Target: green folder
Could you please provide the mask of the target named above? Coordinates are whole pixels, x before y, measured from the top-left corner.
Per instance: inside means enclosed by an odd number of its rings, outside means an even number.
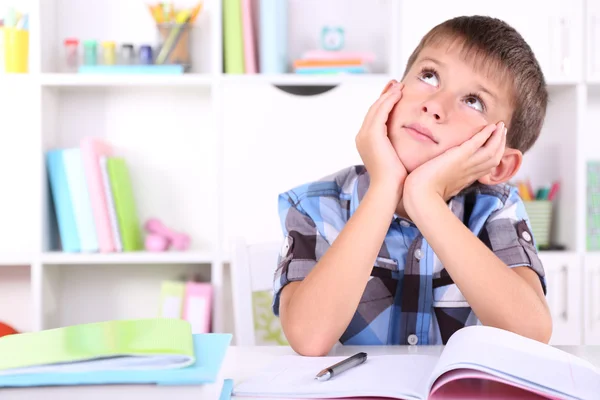
[[[136,251],[143,250],[144,246],[139,218],[137,212],[130,176],[125,160],[119,157],[107,157],[107,169],[114,200],[114,204],[122,242],[123,251]]]
[[[149,319],[119,320],[69,326],[35,332],[9,335],[0,338],[0,376],[27,373],[62,372],[77,372],[111,370],[138,370],[183,368],[195,363],[193,340],[190,323],[181,319],[151,318]]]
[[[230,74],[242,74],[245,72],[244,63],[244,51],[243,36],[242,21],[241,0],[223,0],[223,22],[224,72]]]

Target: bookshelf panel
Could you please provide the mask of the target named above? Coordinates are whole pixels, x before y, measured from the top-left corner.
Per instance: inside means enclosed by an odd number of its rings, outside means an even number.
[[[190,250],[210,251],[214,249],[217,219],[215,190],[216,184],[216,143],[209,89],[180,87],[178,91],[167,88],[91,88],[87,90],[63,88],[44,88],[43,150],[77,147],[84,136],[101,137],[113,146],[117,155],[125,158],[130,173],[139,220],[142,226],[148,218],[158,218],[167,226],[177,231],[185,232],[191,236]],[[47,199],[44,224],[47,239],[43,251],[58,250],[56,223],[50,203]],[[47,184],[44,193],[49,196]]]
[[[109,320],[144,318],[159,316],[161,285],[164,280],[178,280],[197,279],[204,282],[210,282],[210,266],[202,264],[99,264],[89,268],[84,265],[43,265],[46,282],[53,282],[46,288],[44,301],[47,305],[45,311],[46,316],[44,329]]]
[[[41,10],[41,48],[42,72],[65,72],[64,63],[64,40],[68,37],[78,38],[80,42],[79,51],[83,53],[82,41],[88,39],[97,40],[98,60],[102,57],[102,41],[116,41],[116,54],[119,54],[121,43],[132,43],[137,51],[140,45],[146,44],[153,46],[154,56],[159,42],[159,32],[147,6],[148,2],[112,0],[105,0],[98,2],[83,2],[76,0],[43,0]],[[206,0],[204,9],[198,16],[189,34],[190,54],[193,73],[209,73],[211,69],[211,26],[216,0]],[[177,7],[192,7],[199,2],[192,0],[184,0],[175,3]]]

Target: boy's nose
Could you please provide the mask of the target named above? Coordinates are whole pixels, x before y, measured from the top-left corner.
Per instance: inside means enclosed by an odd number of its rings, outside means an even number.
[[[422,107],[422,111],[425,113],[431,113],[435,120],[439,121],[441,118],[440,113],[441,115],[441,113],[433,111],[431,106],[429,109],[427,105],[425,105]]]

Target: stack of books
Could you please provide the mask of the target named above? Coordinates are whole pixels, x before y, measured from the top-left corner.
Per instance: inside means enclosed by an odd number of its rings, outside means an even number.
[[[376,57],[370,53],[342,51],[338,50],[312,50],[303,54],[301,58],[294,61],[294,72],[300,74],[361,74],[370,72],[370,65]]]
[[[46,161],[51,194],[60,240],[59,248],[66,252],[76,253],[81,252],[100,252],[104,253],[142,250],[144,245],[128,167],[125,159],[116,155],[110,144],[97,138],[86,137],[82,140],[79,147],[54,149],[46,152]]]
[[[11,335],[0,338],[0,388],[9,387],[70,386],[114,384],[198,385],[216,383],[232,334],[193,334],[189,323],[184,320],[156,318],[106,321],[69,326],[29,333]]]

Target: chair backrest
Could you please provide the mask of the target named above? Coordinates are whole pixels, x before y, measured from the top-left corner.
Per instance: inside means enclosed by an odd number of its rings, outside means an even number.
[[[234,241],[232,252],[231,269],[234,324],[234,340],[236,345],[259,345],[263,344],[278,345],[283,345],[287,344],[280,327],[279,320],[273,313],[271,309],[273,278],[282,242],[267,242],[250,244],[240,237]]]

